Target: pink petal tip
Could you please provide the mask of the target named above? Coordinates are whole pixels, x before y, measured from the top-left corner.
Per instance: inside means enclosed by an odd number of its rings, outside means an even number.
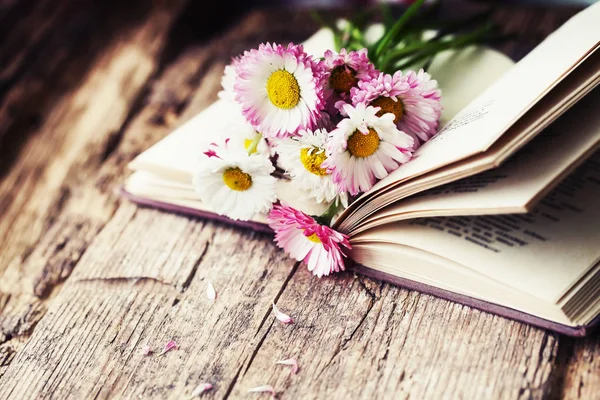
[[[281,360],[276,362],[277,365],[284,365],[291,366],[291,374],[296,374],[299,372],[299,368],[298,363],[296,358],[288,358],[290,359]]]
[[[174,340],[170,340],[165,346],[159,356],[161,356],[172,350],[175,350],[179,348]]]
[[[261,386],[255,387],[248,390],[248,393],[268,393],[270,394],[272,398],[276,398],[276,392],[272,385],[263,385]]]
[[[280,311],[277,306],[273,303],[272,307],[276,317],[278,320],[285,324],[291,324],[293,323],[293,319],[289,316]]]
[[[205,392],[209,391],[213,389],[213,385],[210,383],[200,383],[194,390],[191,394],[192,399],[201,395]]]

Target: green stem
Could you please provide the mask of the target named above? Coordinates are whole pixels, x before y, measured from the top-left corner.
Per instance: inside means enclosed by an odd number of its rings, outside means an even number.
[[[386,64],[397,59],[408,56],[416,52],[435,51],[439,48],[450,42],[419,42],[403,47],[403,48],[390,51],[383,59],[383,63]]]
[[[410,6],[406,11],[396,22],[391,28],[380,40],[377,45],[374,55],[377,59],[387,47],[389,43],[400,31],[416,14],[422,5],[424,4],[425,0],[418,0]]]
[[[348,20],[347,23],[346,29],[342,32],[341,39],[341,45],[340,49],[348,47],[351,38],[351,34],[353,27],[352,21]]]
[[[400,49],[384,59],[382,63],[382,70],[387,71],[390,65],[394,71],[406,68],[418,62],[433,56],[442,51],[450,49],[456,49],[480,42],[486,35],[489,31],[489,27],[485,27],[474,32],[460,36],[452,40],[448,41],[424,43],[418,49],[414,47],[405,51],[401,51],[406,49]],[[407,59],[399,63],[403,58]]]
[[[364,43],[364,38],[362,33],[360,29],[354,25],[351,30],[351,37],[356,41],[360,43]]]
[[[340,201],[336,199],[330,204],[328,208],[324,213],[319,216],[312,216],[319,224],[323,225],[330,226],[333,218],[342,208],[343,206]]]
[[[256,152],[259,143],[262,138],[262,133],[258,132],[257,134],[248,148],[248,155],[251,155]]]

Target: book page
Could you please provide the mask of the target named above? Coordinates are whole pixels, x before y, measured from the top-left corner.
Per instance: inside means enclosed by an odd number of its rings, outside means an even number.
[[[359,243],[354,245],[350,252],[352,259],[363,265],[377,266],[371,269],[415,282],[421,283],[433,287],[507,307],[566,325],[576,325],[561,309],[554,304],[513,288],[470,269],[452,262],[442,257],[413,248],[385,243]],[[364,268],[358,268],[358,273],[364,272]]]
[[[591,268],[600,260],[600,201],[600,152],[597,152],[539,203],[531,213],[523,214],[470,217],[452,217],[426,218],[390,224],[367,231],[354,237],[351,242],[379,242],[396,243],[421,249],[446,258],[486,275],[498,281],[547,301],[555,302]]]
[[[418,149],[413,160],[399,168],[387,177],[376,184],[369,193],[373,193],[390,185],[464,159],[486,150],[513,124],[539,100],[596,50],[600,41],[600,3],[589,7],[572,18],[537,47],[463,110],[452,120],[442,128],[438,135]]]
[[[600,113],[593,110],[600,110],[600,89],[596,89],[510,159],[507,163],[496,169],[435,188],[395,203],[377,212],[368,219],[368,226],[392,222],[396,220],[417,217],[419,213],[443,215],[477,215],[525,212],[557,183],[594,152],[600,144]]]

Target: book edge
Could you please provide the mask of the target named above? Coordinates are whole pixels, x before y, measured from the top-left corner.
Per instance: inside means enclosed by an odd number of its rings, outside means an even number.
[[[588,324],[574,327],[557,323],[526,313],[514,309],[439,288],[418,282],[406,279],[379,271],[373,269],[359,264],[355,264],[350,268],[357,273],[374,279],[384,281],[399,287],[412,290],[456,303],[465,305],[481,311],[526,324],[565,335],[575,337],[582,337],[587,336],[596,331],[600,325],[600,315],[598,315]]]
[[[235,226],[243,228],[248,228],[258,232],[273,234],[273,232],[268,225],[254,221],[247,221],[233,220],[228,217],[216,214],[212,212],[200,210],[193,208],[155,200],[133,194],[125,189],[122,185],[118,190],[118,195],[138,205],[162,210],[186,216],[192,216],[201,218],[226,224],[230,226]]]

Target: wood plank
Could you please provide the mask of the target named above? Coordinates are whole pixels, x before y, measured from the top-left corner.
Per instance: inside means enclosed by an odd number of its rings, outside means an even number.
[[[34,326],[44,314],[48,299],[68,276],[92,239],[113,214],[117,203],[115,195],[95,182],[99,168],[111,154],[120,139],[121,129],[146,91],[147,82],[160,67],[160,55],[171,27],[184,3],[155,1],[140,20],[104,20],[105,28],[94,32],[103,36],[82,42],[89,47],[90,54],[77,47],[73,48],[84,56],[75,57],[56,71],[56,81],[45,86],[42,102],[44,106],[39,111],[39,122],[32,127],[28,124],[8,124],[7,137],[31,137],[14,156],[11,168],[0,184],[0,293],[5,304],[0,319],[0,358],[4,369],[14,352],[21,347]],[[44,82],[44,77],[34,73],[30,78],[24,79],[12,89],[11,93],[26,93],[25,97],[16,96],[23,101],[39,92],[29,90],[33,81],[36,88]],[[12,101],[11,95],[4,100]]]
[[[215,379],[216,394],[224,397],[236,380],[244,361],[251,358],[264,322],[271,317],[270,308],[294,267],[294,263],[277,250],[268,236],[145,209],[125,203],[90,247],[24,348],[16,356],[0,382],[0,398],[22,398],[44,396],[87,398],[131,397],[156,398],[180,398],[189,394],[200,381]],[[143,357],[142,348],[148,342],[156,352],[172,337],[181,348],[163,356]],[[210,280],[218,292],[218,299],[213,304],[206,296],[206,285]]]
[[[234,397],[241,398],[247,389],[260,384],[272,384],[281,394],[281,398],[444,398],[542,398],[552,375],[558,344],[556,335],[463,306],[362,278],[347,276],[333,280],[317,280],[302,268],[293,276],[278,303],[285,309],[292,310],[297,322],[291,326],[284,326],[274,323],[248,370],[241,378],[233,393]],[[297,376],[290,376],[289,370],[275,365],[276,360],[297,356],[301,369]]]

